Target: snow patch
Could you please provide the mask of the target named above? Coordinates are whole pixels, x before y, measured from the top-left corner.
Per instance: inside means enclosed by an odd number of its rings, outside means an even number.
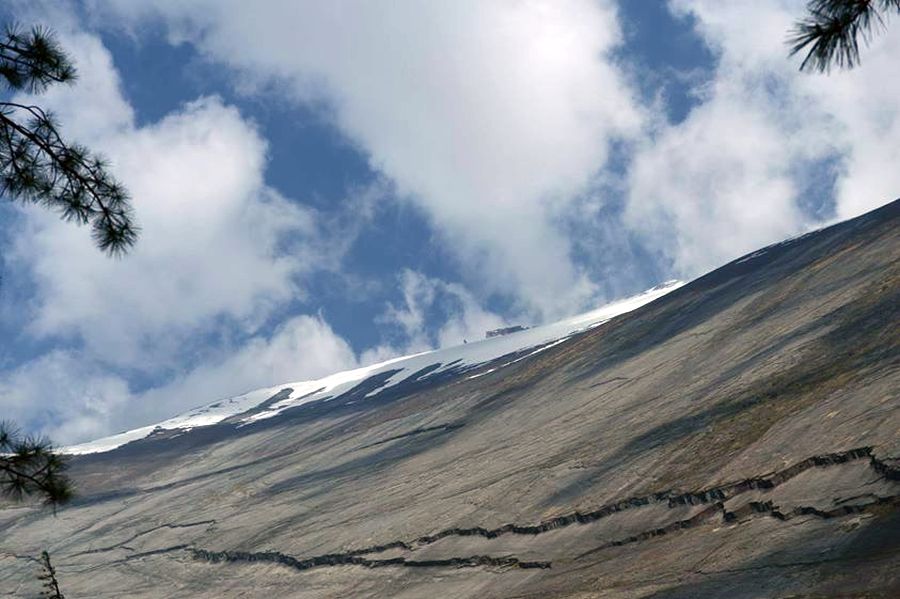
[[[250,412],[239,424],[244,425],[273,417],[288,409],[311,402],[327,400],[337,397],[374,375],[394,371],[381,387],[369,392],[365,397],[371,397],[408,379],[413,375],[428,367],[440,366],[429,371],[426,377],[453,369],[470,369],[504,356],[534,349],[501,365],[468,377],[472,379],[489,374],[567,341],[572,335],[600,325],[615,317],[636,309],[676,289],[685,283],[678,281],[669,281],[640,294],[558,322],[466,344],[392,359],[373,365],[333,374],[320,379],[287,383],[261,389],[199,407],[155,425],[146,426],[87,443],[61,448],[61,452],[71,454],[85,454],[109,451],[127,443],[148,437],[155,431],[168,430],[188,430],[198,427],[207,426]],[[290,395],[259,411],[252,411],[285,388],[292,388]]]

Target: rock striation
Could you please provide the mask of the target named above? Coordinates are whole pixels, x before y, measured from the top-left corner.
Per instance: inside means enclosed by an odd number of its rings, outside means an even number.
[[[424,369],[404,385],[384,386],[386,374],[327,400],[304,403],[257,422],[235,417],[206,427],[149,436],[104,453],[76,456],[72,470],[79,486],[78,499],[55,516],[37,506],[7,504],[0,511],[0,596],[31,596],[39,591],[33,558],[48,549],[66,597],[541,597],[604,598],[899,597],[900,582],[900,200],[864,216],[754,252],[607,323],[544,347],[472,369]],[[288,397],[289,387],[255,408],[257,412]]]

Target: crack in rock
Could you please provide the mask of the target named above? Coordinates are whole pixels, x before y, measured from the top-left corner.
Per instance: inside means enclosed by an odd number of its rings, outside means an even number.
[[[447,432],[458,429],[464,426],[464,423],[456,422],[457,423],[442,424],[429,427],[418,428],[408,432],[388,437],[384,439],[361,446],[360,449],[364,449],[413,436],[433,432]]]
[[[0,558],[10,558],[18,560],[28,561],[39,564],[41,563],[39,559],[29,555],[22,555],[14,553],[8,552],[0,552]]]
[[[67,557],[73,557],[111,551],[122,548],[133,551],[133,548],[127,547],[126,544],[140,537],[165,528],[173,529],[182,528],[186,528],[204,525],[216,524],[218,522],[214,519],[200,521],[180,524],[178,523],[167,523],[159,525],[144,531],[139,532],[128,538],[120,542],[110,545],[94,549],[87,550],[72,554]]]
[[[719,514],[727,524],[765,514],[781,521],[807,516],[829,519],[869,511],[880,505],[900,506],[900,495],[884,497],[872,496],[872,500],[863,504],[845,504],[826,510],[810,506],[798,506],[785,512],[772,502],[752,501],[733,511],[728,511],[723,504],[731,498],[754,489],[772,489],[812,468],[825,468],[867,458],[871,468],[880,476],[893,481],[900,480],[900,468],[891,464],[897,460],[876,458],[871,447],[860,447],[841,452],[815,455],[770,474],[727,483],[699,491],[679,492],[668,490],[624,499],[585,513],[575,512],[530,525],[507,524],[491,530],[483,527],[449,528],[408,542],[400,540],[339,553],[326,554],[302,559],[279,552],[211,551],[184,544],[132,554],[126,560],[185,550],[195,559],[212,563],[278,563],[300,571],[321,567],[356,565],[368,568],[397,567],[423,568],[430,567],[472,568],[481,566],[522,569],[546,569],[552,566],[550,561],[523,561],[513,556],[474,555],[425,560],[413,560],[402,557],[372,559],[361,556],[396,549],[411,551],[450,536],[476,536],[491,539],[508,534],[533,536],[575,524],[587,524],[623,511],[663,502],[670,508],[686,505],[711,504],[688,519],[680,520],[621,539],[610,541],[577,556],[576,560],[609,548],[646,541],[679,531],[698,527]],[[120,543],[75,554],[79,555],[114,550],[141,536],[163,528],[184,528],[206,524],[216,524],[215,519],[181,524],[164,524],[136,534]]]
[[[876,496],[873,501],[863,504],[840,506],[830,510],[824,510],[811,506],[798,506],[786,512],[782,512],[779,507],[772,502],[751,502],[734,511],[727,511],[720,502],[685,520],[674,522],[664,527],[650,530],[622,539],[605,543],[575,557],[576,560],[609,548],[645,541],[677,531],[696,527],[720,513],[725,523],[733,523],[746,520],[761,514],[769,515],[782,522],[805,516],[812,516],[822,519],[832,519],[871,511],[873,507],[883,505],[900,506],[900,495],[882,497]]]
[[[609,548],[621,546],[645,541],[669,534],[676,531],[693,528],[698,526],[717,515],[724,512],[724,507],[722,503],[717,503],[697,513],[690,518],[673,522],[663,527],[652,529],[621,539],[605,543],[579,555],[574,558],[576,560]]]
[[[146,551],[127,556],[123,561],[125,562],[149,556],[170,553],[175,551],[188,550],[192,550],[189,544],[179,544],[173,546],[151,550]]]
[[[900,495],[886,496],[874,496],[869,503],[841,505],[829,510],[824,510],[811,506],[798,506],[786,512],[781,511],[781,509],[771,501],[761,502],[751,502],[732,512],[724,511],[723,515],[725,522],[732,522],[754,514],[767,514],[781,521],[788,521],[798,517],[807,516],[812,516],[822,519],[831,519],[870,511],[875,506],[885,505],[894,506],[900,506]]]
[[[401,557],[386,559],[367,559],[354,552],[328,554],[305,559],[301,559],[279,552],[210,551],[182,546],[141,554],[147,555],[185,548],[196,559],[213,563],[234,562],[255,563],[278,563],[300,571],[321,567],[357,565],[369,568],[390,567],[448,567],[463,568],[485,566],[526,569],[547,569],[552,566],[550,561],[522,561],[517,558],[508,556],[498,557],[479,555],[428,560],[411,560]],[[610,548],[647,541],[676,532],[698,527],[720,514],[724,521],[729,523],[763,514],[769,515],[782,522],[804,516],[812,516],[824,519],[831,519],[869,511],[876,505],[900,505],[900,495],[885,497],[878,497],[866,504],[840,506],[827,511],[811,506],[798,506],[787,512],[783,512],[771,502],[751,502],[739,509],[731,512],[727,511],[721,502],[717,502],[689,518],[680,520],[621,539],[608,542],[576,556],[577,560]]]
[[[430,535],[425,535],[411,541],[395,541],[380,545],[375,545],[338,554],[329,554],[318,557],[327,558],[337,555],[357,556],[397,549],[412,551],[421,546],[432,544],[444,538],[454,536],[478,536],[489,539],[508,534],[533,536],[575,524],[587,524],[626,510],[664,502],[671,508],[682,505],[719,504],[740,494],[756,489],[772,489],[812,468],[824,468],[862,459],[869,459],[870,466],[881,475],[891,480],[900,480],[900,469],[876,458],[871,447],[860,447],[845,451],[812,456],[783,469],[764,476],[755,477],[725,484],[698,491],[680,492],[669,490],[623,499],[589,512],[573,512],[531,525],[523,525],[511,523],[492,529],[481,527],[449,528]]]
[[[266,552],[210,551],[202,549],[190,548],[188,550],[195,559],[215,563],[227,562],[264,563],[278,563],[301,571],[319,567],[354,565],[370,568],[391,567],[411,567],[415,568],[432,567],[443,567],[466,568],[485,566],[492,566],[504,568],[531,569],[549,569],[552,563],[544,561],[522,561],[517,558],[508,556],[498,557],[483,555],[426,560],[410,560],[400,557],[387,559],[373,560],[350,554],[333,554],[304,559],[299,559],[283,553],[272,551]]]

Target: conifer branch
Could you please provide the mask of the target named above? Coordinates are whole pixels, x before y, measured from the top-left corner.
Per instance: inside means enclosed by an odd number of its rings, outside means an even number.
[[[27,496],[36,495],[42,496],[46,504],[55,507],[66,502],[72,497],[73,491],[72,485],[65,473],[67,466],[65,458],[54,451],[52,444],[46,439],[30,436],[22,436],[12,424],[7,422],[0,422],[0,493],[15,500],[20,500]]]
[[[860,40],[868,44],[874,32],[885,29],[887,15],[900,12],[900,0],[810,0],[807,4],[808,15],[796,23],[788,39],[792,57],[806,49],[807,53],[800,66],[801,71],[810,70],[828,73],[834,64],[840,68],[851,69],[860,63]]]
[[[137,240],[139,229],[135,224],[129,196],[124,187],[110,175],[105,161],[81,145],[64,142],[53,115],[36,106],[0,100],[0,194],[25,203],[37,203],[58,211],[64,219],[91,226],[93,239],[100,249],[112,255],[122,254],[132,247]],[[76,75],[74,67],[49,31],[37,27],[24,34],[12,25],[0,41],[0,79],[10,90],[40,93],[53,84],[73,81]]]

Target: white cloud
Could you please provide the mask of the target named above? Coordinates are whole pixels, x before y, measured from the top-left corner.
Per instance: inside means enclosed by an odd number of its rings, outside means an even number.
[[[91,35],[64,36],[64,45],[74,56],[82,74],[79,85],[60,89],[39,100],[62,116],[66,133],[115,158],[113,168],[131,192],[142,235],[134,250],[121,260],[111,260],[94,248],[87,230],[60,221],[57,216],[36,208],[29,212],[35,229],[17,239],[16,257],[30,264],[37,288],[36,317],[30,330],[44,336],[70,335],[83,341],[89,353],[108,362],[134,368],[153,368],[182,358],[192,336],[223,321],[246,333],[253,333],[275,306],[303,295],[299,277],[313,270],[329,266],[333,258],[318,237],[316,214],[282,197],[262,182],[267,146],[252,124],[217,98],[201,98],[156,123],[143,127],[135,126],[130,108],[118,91],[117,77],[107,52]]]
[[[900,133],[900,83],[894,75],[900,42],[897,36],[881,36],[863,54],[863,65],[852,72],[835,72],[828,76],[797,73],[798,59],[788,60],[784,41],[794,21],[804,14],[805,2],[770,0],[750,3],[731,3],[708,0],[671,0],[670,5],[678,13],[690,13],[697,19],[697,31],[719,57],[714,79],[699,91],[701,101],[684,122],[674,125],[660,123],[635,155],[631,168],[627,223],[636,230],[643,232],[648,243],[665,251],[680,276],[694,276],[739,255],[819,223],[802,210],[802,191],[812,183],[811,177],[828,177],[823,168],[809,168],[820,160],[838,160],[834,210],[840,219],[854,216],[889,201],[900,193],[900,147],[895,143]]]
[[[357,365],[353,350],[320,319],[304,315],[287,319],[270,334],[261,333],[262,325],[304,294],[303,278],[315,270],[336,269],[367,211],[349,221],[340,213],[334,223],[284,197],[263,182],[267,146],[252,123],[217,97],[200,98],[153,124],[138,127],[108,52],[98,38],[75,29],[64,13],[39,20],[53,23],[63,45],[79,67],[78,85],[53,88],[35,101],[60,116],[66,138],[75,139],[114,158],[111,168],[130,190],[142,233],[136,247],[120,261],[108,258],[93,245],[88,229],[76,227],[39,207],[23,207],[24,225],[13,234],[4,258],[31,278],[33,295],[16,311],[4,309],[3,318],[27,316],[20,323],[26,335],[58,348],[0,374],[0,394],[4,417],[13,417],[28,429],[49,433],[58,442],[79,441],[164,418],[199,403],[281,381],[318,376]],[[153,388],[137,392],[132,386],[137,372],[153,382]],[[355,206],[366,207],[379,190],[362,190]]]
[[[103,372],[74,351],[52,351],[0,377],[0,398],[2,398],[3,418],[10,419],[26,431],[39,431],[50,436],[56,444],[97,438],[110,433],[117,414],[130,405],[131,394],[127,383],[119,377]]]
[[[263,6],[228,0],[130,2],[126,0],[95,0],[97,18],[128,18],[137,30],[151,18],[163,18],[174,40],[188,40],[211,60],[232,68],[236,85],[248,93],[274,93],[327,107],[336,126],[368,156],[397,195],[420,204],[463,267],[465,287],[406,269],[399,278],[404,300],[386,308],[381,322],[399,332],[397,340],[356,356],[322,319],[304,316],[289,319],[269,335],[259,331],[288,301],[304,295],[303,277],[314,270],[337,267],[354,233],[338,237],[321,216],[282,197],[263,182],[267,145],[248,118],[216,97],[201,98],[154,124],[138,127],[108,52],[97,37],[80,32],[64,15],[51,18],[82,71],[78,86],[52,90],[40,100],[58,112],[67,133],[115,158],[114,170],[133,192],[143,235],[133,254],[116,263],[94,249],[87,233],[35,208],[16,237],[15,258],[30,267],[37,296],[28,310],[30,333],[54,341],[68,335],[65,346],[0,377],[4,410],[69,442],[160,418],[195,404],[251,388],[352,367],[394,353],[454,344],[505,323],[481,305],[495,291],[520,300],[511,311],[545,319],[579,308],[602,288],[571,253],[605,245],[567,236],[588,235],[598,207],[609,206],[590,189],[626,196],[625,230],[610,236],[610,244],[630,244],[632,231],[640,232],[649,249],[662,251],[676,274],[688,277],[814,224],[801,196],[823,160],[836,160],[835,214],[847,218],[896,197],[900,188],[900,79],[894,77],[900,37],[884,34],[864,54],[861,68],[825,76],[798,74],[782,43],[792,21],[803,12],[803,0],[762,0],[752,4],[711,0],[670,0],[673,11],[695,15],[698,33],[719,56],[714,74],[697,92],[700,104],[677,125],[650,116],[610,53],[621,43],[615,11],[608,0],[411,2],[268,2]],[[625,140],[630,163],[625,183],[603,172],[612,140]],[[171,374],[168,383],[137,393],[125,382],[134,371]],[[612,281],[630,266],[603,266]],[[363,202],[364,208],[381,195],[375,190]]]
[[[795,233],[804,219],[795,202],[797,190],[791,172],[806,149],[800,140],[792,140],[784,127],[737,90],[717,84],[711,100],[694,110],[684,122],[674,127],[667,127],[638,150],[631,168],[627,222],[634,229],[644,232],[651,243],[666,252],[679,272],[691,276],[713,268],[733,257]]]
[[[839,218],[849,218],[863,213],[900,196],[900,145],[897,141],[900,136],[900,79],[896,76],[898,55],[900,57],[900,38],[897,34],[898,21],[894,19],[887,33],[877,38],[870,48],[863,51],[863,64],[852,71],[804,81],[804,90],[833,121],[838,134],[831,142],[843,152],[843,171],[837,183],[837,214]]]
[[[767,73],[786,87],[783,103],[770,102],[759,106],[781,114],[782,119],[798,123],[803,141],[810,145],[819,144],[829,146],[842,155],[843,167],[837,186],[837,212],[839,218],[850,218],[900,196],[900,169],[896,168],[900,154],[900,147],[896,142],[900,133],[900,80],[895,76],[900,39],[896,34],[897,22],[888,23],[888,30],[874,36],[870,44],[863,44],[861,65],[850,71],[835,70],[829,75],[798,73],[799,57],[787,61],[784,39],[793,22],[805,13],[805,2],[801,0],[769,0],[746,6],[703,0],[676,0],[672,3],[681,11],[691,10],[699,19],[701,32],[709,42],[721,48],[730,65],[748,73]],[[766,82],[758,81],[757,88]]]
[[[116,7],[118,17],[155,15],[167,21],[174,40],[189,40],[213,60],[235,68],[241,85],[273,83],[300,102],[329,100],[336,124],[370,156],[371,164],[395,181],[399,190],[425,206],[448,246],[462,258],[469,280],[486,290],[513,294],[527,307],[549,316],[574,309],[590,298],[596,289],[570,257],[570,245],[553,220],[605,162],[611,139],[634,136],[644,118],[628,84],[608,54],[621,42],[615,12],[610,3],[587,0],[500,2],[268,2],[263,6],[235,1],[177,2],[166,0],[144,3],[97,0],[98,15]]]
[[[63,14],[54,14],[53,18],[63,25],[60,42],[76,63],[77,79],[71,84],[50,86],[35,103],[52,111],[64,125],[66,134],[74,138],[93,142],[105,140],[127,132],[134,127],[134,111],[122,94],[120,78],[113,64],[111,55],[98,38],[73,28],[74,24]]]
[[[268,337],[254,337],[242,346],[221,351],[218,356],[180,374],[164,385],[141,392],[133,392],[124,378],[93,362],[78,352],[61,350],[53,351],[0,377],[0,395],[3,399],[4,418],[10,418],[28,430],[39,430],[47,434],[58,444],[68,444],[98,438],[117,431],[159,421],[197,405],[277,383],[316,378],[358,366],[353,350],[318,317],[298,316],[285,321]]]
[[[401,305],[390,303],[378,320],[389,329],[399,332],[394,345],[383,345],[367,351],[361,357],[361,362],[368,363],[379,361],[395,356],[462,344],[466,341],[483,338],[485,331],[503,326],[507,323],[502,317],[484,309],[470,291],[460,284],[440,280],[409,269],[404,269],[399,276],[399,282],[403,297]]]
[[[130,404],[131,414],[123,415],[123,421],[134,422],[134,411],[140,413],[142,422],[155,422],[191,407],[259,388],[288,382],[313,379],[337,372],[354,368],[359,365],[354,350],[319,317],[300,315],[288,319],[279,325],[270,336],[255,336],[239,347],[225,349],[196,367],[186,371],[163,386],[152,389],[138,395]]]

